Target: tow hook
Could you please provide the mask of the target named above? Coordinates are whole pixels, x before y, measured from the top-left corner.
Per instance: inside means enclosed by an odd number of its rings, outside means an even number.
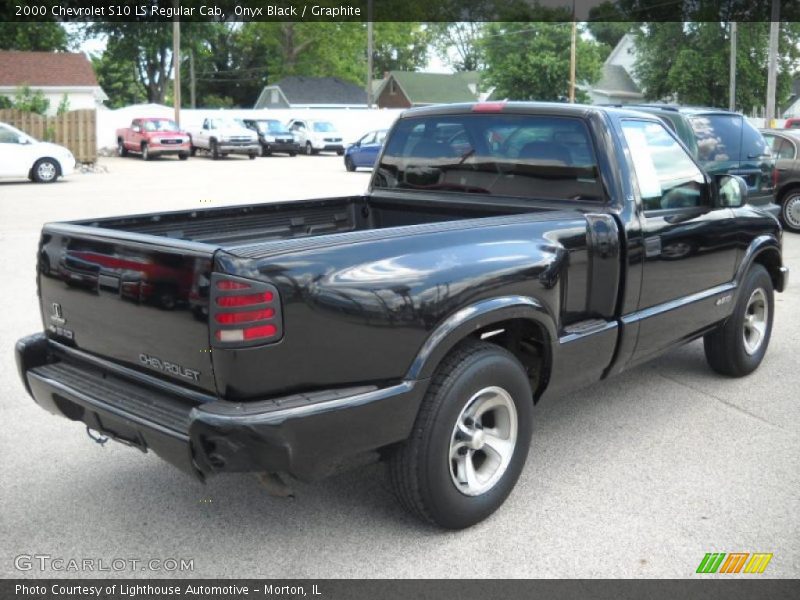
[[[295,494],[294,491],[285,480],[284,476],[276,472],[259,472],[256,475],[261,484],[265,487],[269,495],[275,497],[285,497],[294,498]]]

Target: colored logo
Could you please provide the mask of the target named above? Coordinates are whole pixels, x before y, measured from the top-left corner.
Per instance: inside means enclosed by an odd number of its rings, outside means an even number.
[[[719,573],[722,574],[735,574],[739,573],[758,574],[763,573],[774,555],[771,553],[706,553],[704,557],[697,568],[696,573],[709,574]]]

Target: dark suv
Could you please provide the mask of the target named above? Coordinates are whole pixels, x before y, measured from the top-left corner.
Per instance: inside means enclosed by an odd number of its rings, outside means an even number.
[[[776,216],[780,213],[774,197],[777,172],[774,158],[768,145],[760,132],[741,114],[720,109],[654,104],[641,105],[625,105],[625,107],[657,116],[671,127],[699,162],[711,175],[726,174],[740,175],[747,182],[749,190],[748,203],[755,206],[766,206]]]

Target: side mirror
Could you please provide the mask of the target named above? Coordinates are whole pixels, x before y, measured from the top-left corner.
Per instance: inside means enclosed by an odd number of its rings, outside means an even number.
[[[743,206],[747,201],[749,192],[746,181],[741,177],[734,175],[723,175],[717,178],[718,204],[722,207],[726,207],[735,208]]]

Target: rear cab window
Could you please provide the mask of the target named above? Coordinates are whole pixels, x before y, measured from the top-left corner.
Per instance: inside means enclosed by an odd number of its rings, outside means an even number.
[[[578,118],[543,115],[487,114],[410,116],[400,120],[388,140],[373,182],[374,188],[385,189],[469,193],[525,198],[604,202],[605,197],[591,135],[584,121]]]

